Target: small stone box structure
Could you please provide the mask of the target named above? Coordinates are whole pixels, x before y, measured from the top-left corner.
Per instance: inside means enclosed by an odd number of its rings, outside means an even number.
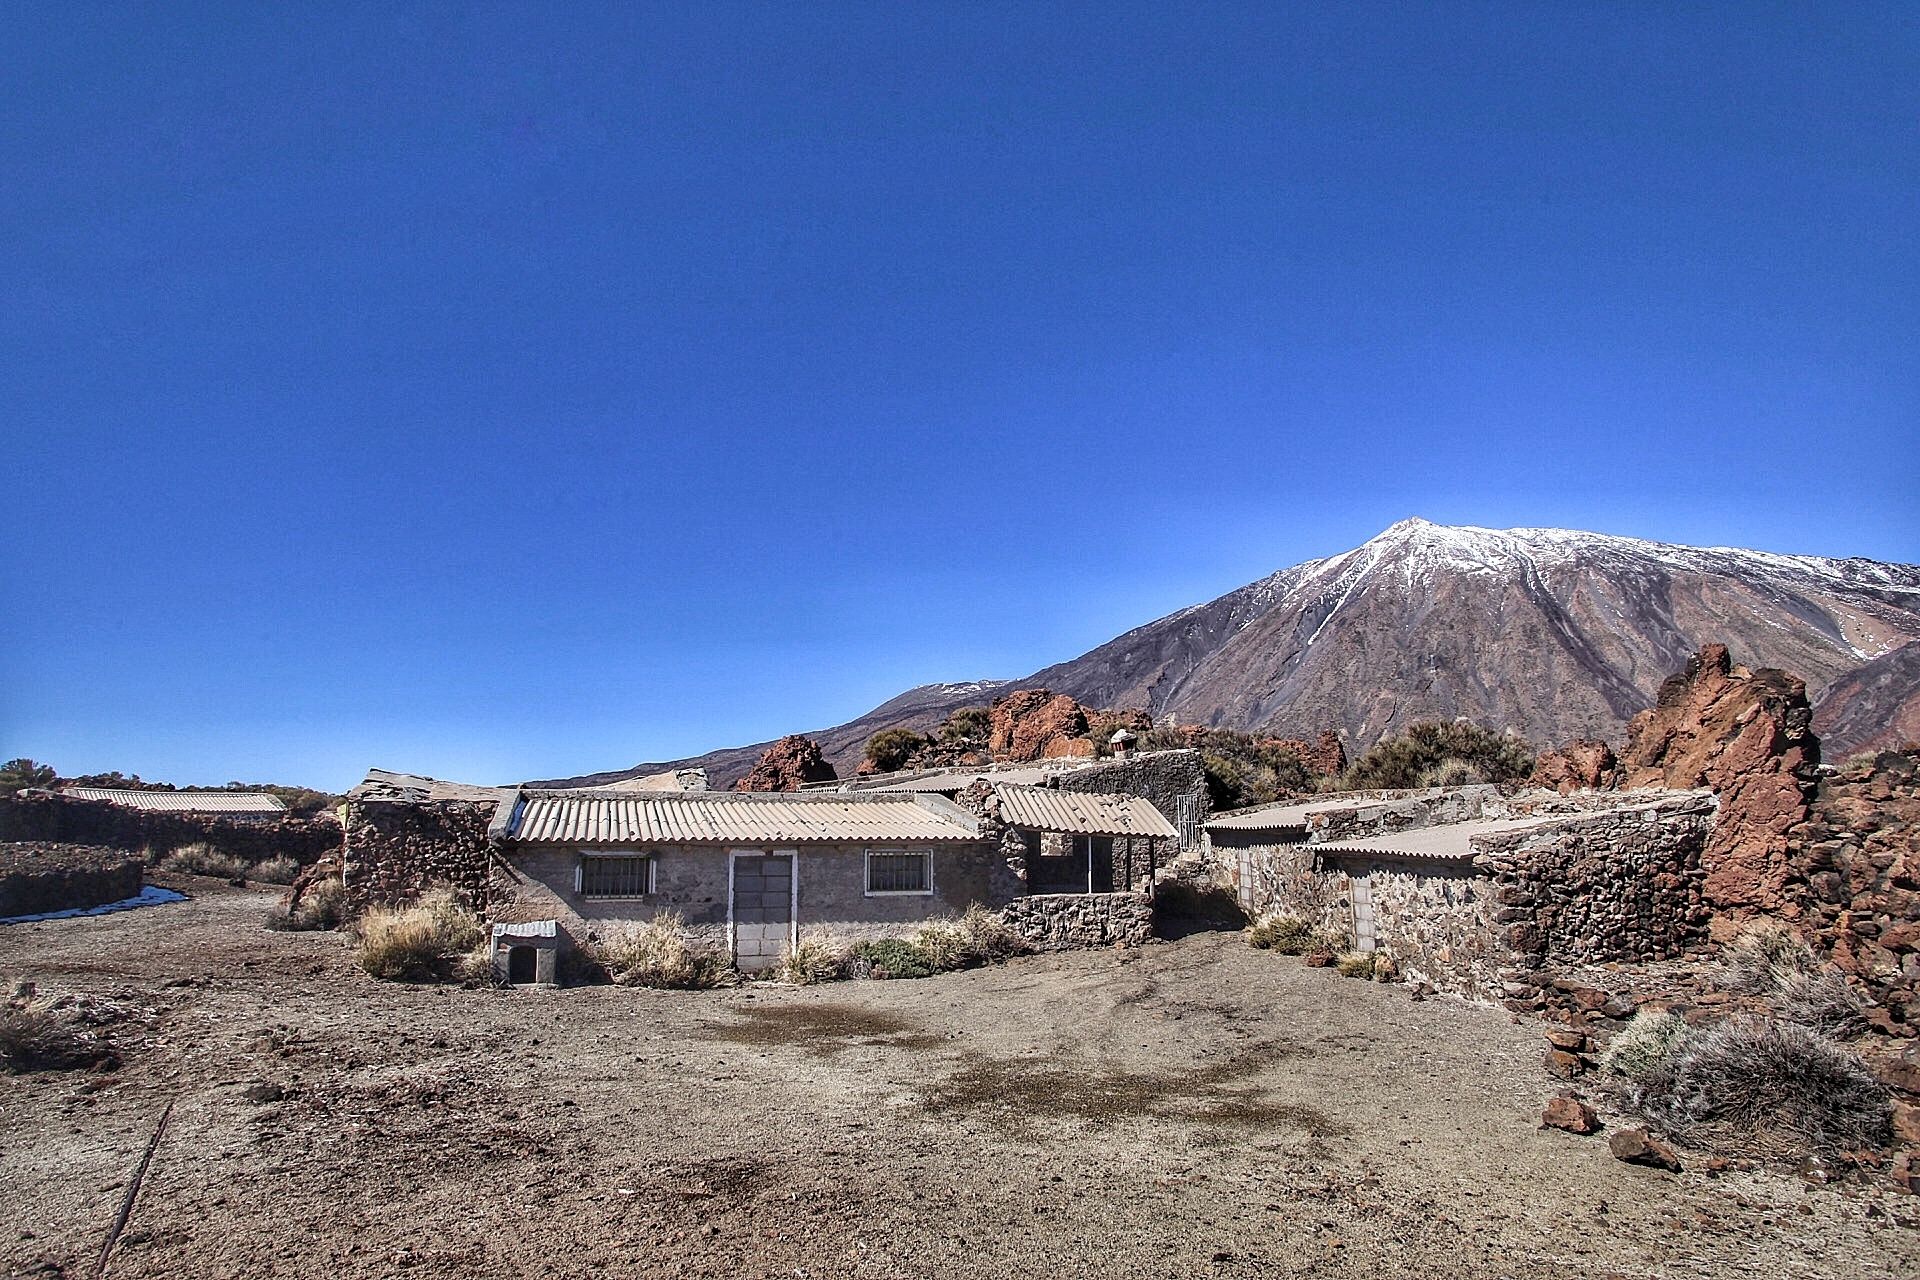
[[[497,980],[509,985],[530,985],[555,986],[559,984],[559,957],[566,940],[555,919],[515,923],[495,923],[491,929],[493,969]]]

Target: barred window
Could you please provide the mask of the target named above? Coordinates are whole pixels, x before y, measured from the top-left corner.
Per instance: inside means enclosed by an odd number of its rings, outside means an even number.
[[[932,892],[932,851],[883,850],[868,852],[866,866],[867,894],[927,894]]]
[[[581,860],[579,892],[585,898],[616,898],[639,897],[653,892],[653,859],[648,856],[617,856],[583,855]]]

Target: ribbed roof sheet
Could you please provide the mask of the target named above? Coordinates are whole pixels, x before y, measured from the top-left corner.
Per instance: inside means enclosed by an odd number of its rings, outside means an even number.
[[[522,842],[593,844],[712,844],[761,846],[772,844],[969,841],[979,839],[977,819],[941,797],[884,793],[627,793],[525,790],[520,793],[498,834]]]
[[[1590,813],[1572,814],[1561,813],[1518,818],[1478,820],[1418,828],[1384,835],[1332,841],[1311,847],[1317,852],[1325,854],[1375,854],[1438,860],[1463,860],[1472,858],[1478,852],[1473,843],[1479,837],[1528,829],[1596,815]]]
[[[86,800],[102,801],[134,809],[171,812],[242,813],[285,813],[287,808],[280,798],[270,793],[225,791],[205,792],[131,790],[93,787],[71,787],[64,790],[63,794]]]
[[[1072,792],[1043,787],[997,784],[994,789],[1000,804],[1000,820],[1015,828],[1081,834],[1178,838],[1178,832],[1149,800],[1139,797],[1098,793]]]
[[[1049,771],[1036,766],[1025,768],[994,770],[989,768],[944,770],[937,773],[896,782],[889,782],[857,789],[884,792],[919,793],[953,793],[963,790],[977,780],[1020,785],[1037,784],[1049,776]]]

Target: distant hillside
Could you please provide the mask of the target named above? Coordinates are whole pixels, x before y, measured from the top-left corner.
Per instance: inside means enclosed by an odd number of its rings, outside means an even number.
[[[1814,729],[1822,740],[1824,758],[1835,763],[1847,755],[1862,751],[1891,749],[1920,741],[1920,643],[1910,643],[1858,668],[1835,681],[1815,710]]]
[[[1279,571],[1268,578],[1140,627],[1073,659],[1018,680],[915,688],[847,724],[811,733],[843,773],[857,765],[867,735],[896,723],[925,730],[951,710],[1016,687],[1044,686],[1102,708],[1144,707],[1157,718],[1309,738],[1332,726],[1354,753],[1418,720],[1466,716],[1549,745],[1582,736],[1619,737],[1629,716],[1650,704],[1660,682],[1704,642],[1724,641],[1742,664],[1780,667],[1804,677],[1816,699],[1848,674],[1920,637],[1920,566],[1669,544],[1560,529],[1491,530],[1441,526],[1417,519],[1400,522],[1358,548]],[[720,786],[742,773],[765,743],[682,761],[656,762],[593,777],[602,781],[685,764],[704,764]]]

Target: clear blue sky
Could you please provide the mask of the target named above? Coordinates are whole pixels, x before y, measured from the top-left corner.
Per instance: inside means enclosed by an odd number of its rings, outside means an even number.
[[[0,413],[8,551],[0,575],[0,754],[198,784],[242,778],[344,787],[372,763],[488,782],[617,767],[844,720],[913,683],[1023,673],[1300,559],[1347,549],[1405,515],[1476,525],[1554,524],[1698,543],[1920,561],[1920,10],[1908,4],[1544,4],[1005,6],[1001,5],[42,5],[8,10],[0,120]]]

